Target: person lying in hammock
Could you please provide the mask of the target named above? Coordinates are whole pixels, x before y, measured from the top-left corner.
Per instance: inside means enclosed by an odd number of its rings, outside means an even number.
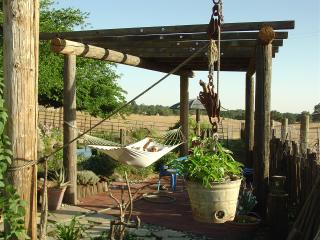
[[[150,144],[155,142],[154,141],[154,140],[150,138],[147,143],[143,146],[143,151],[153,152],[157,152],[159,149],[154,145],[149,147]]]

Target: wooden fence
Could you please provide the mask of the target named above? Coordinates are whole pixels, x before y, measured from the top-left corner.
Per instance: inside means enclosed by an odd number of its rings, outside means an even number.
[[[178,116],[155,116],[151,117],[145,116],[134,116],[132,119],[130,115],[130,119],[121,119],[120,117],[115,119],[111,119],[104,122],[96,128],[91,131],[91,134],[99,133],[106,133],[119,136],[121,129],[128,131],[140,128],[146,128],[154,130],[159,133],[162,133],[166,131],[171,127],[175,125],[179,118]],[[61,128],[63,127],[63,108],[56,109],[52,108],[46,108],[40,105],[38,117],[40,124],[49,125],[52,127]],[[241,121],[237,120],[229,119],[222,119],[222,120],[219,126],[219,134],[221,139],[240,139],[241,135]],[[102,118],[93,117],[87,113],[81,112],[77,112],[77,128],[81,131],[85,131],[102,120]],[[203,120],[202,123],[208,123],[207,117],[202,117]]]
[[[302,154],[300,150],[300,144],[294,141],[282,141],[276,138],[272,138],[270,146],[270,176],[277,175],[286,176],[287,180],[287,191],[289,195],[289,201],[291,206],[298,206],[298,208],[302,206],[311,190],[312,187],[316,180],[317,176],[320,176],[320,165],[319,152],[315,152],[308,149],[307,154]]]

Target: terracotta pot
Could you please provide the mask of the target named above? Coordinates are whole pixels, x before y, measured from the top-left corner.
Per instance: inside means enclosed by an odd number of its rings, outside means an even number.
[[[66,188],[67,187],[59,188],[55,187],[51,187],[47,189],[48,193],[48,209],[51,210],[57,210],[61,208],[61,206],[64,195]]]

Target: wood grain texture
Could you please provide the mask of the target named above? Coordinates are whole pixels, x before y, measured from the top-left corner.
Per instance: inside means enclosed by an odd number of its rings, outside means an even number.
[[[254,172],[254,184],[260,212],[265,217],[266,201],[266,194],[269,178],[269,168],[270,146],[270,115],[271,87],[272,65],[272,44],[263,45],[265,44],[258,44],[256,52],[256,84],[255,107],[254,150],[254,158],[253,162]]]
[[[5,105],[8,112],[8,119],[6,129],[12,145],[13,156],[12,167],[20,166],[29,161],[37,160],[37,122],[38,86],[37,82],[38,78],[38,55],[39,33],[39,4],[38,0],[6,0],[3,1],[4,21],[3,27],[4,39],[4,80],[5,88],[4,92],[5,100]],[[16,171],[8,172],[8,182],[14,186],[21,198],[27,202],[25,218],[25,227],[30,238],[35,240],[37,235],[36,214],[37,208],[36,193],[37,185],[36,181],[37,177],[37,166],[32,166]]]
[[[187,139],[188,139],[188,133],[189,125],[188,127],[189,109],[189,94],[188,89],[189,83],[189,79],[187,74],[184,74],[180,76],[180,121],[182,128],[182,132],[186,140]],[[187,141],[181,146],[181,150],[180,152],[181,156],[187,156],[188,154],[188,141]]]
[[[76,129],[73,127],[76,127],[76,82],[75,78],[76,74],[76,55],[64,55],[64,90],[63,94],[64,98],[63,100],[64,104],[63,106],[64,114],[63,137],[63,141],[64,145],[76,138],[78,134]],[[66,181],[69,181],[70,183],[67,188],[64,199],[66,203],[77,205],[77,157],[76,153],[77,145],[76,141],[66,146],[63,150],[63,162],[66,173]]]
[[[192,25],[170,26],[143,27],[132,28],[110,29],[93,30],[69,32],[57,33],[41,33],[40,37],[43,40],[47,40],[52,39],[56,37],[66,38],[75,37],[90,38],[100,36],[116,36],[139,35],[163,34],[192,33],[207,33],[208,24],[201,24],[199,25]],[[253,22],[231,23],[226,23],[222,24],[222,29],[224,32],[245,31],[256,31],[267,25],[272,27],[276,30],[289,29],[294,29],[295,21],[269,21],[267,22]]]
[[[254,82],[254,77],[250,74],[246,74],[245,101],[245,107],[246,105],[245,112],[245,143],[246,159],[246,163],[248,167],[252,167],[253,163],[253,159],[254,137],[254,86],[255,86]]]

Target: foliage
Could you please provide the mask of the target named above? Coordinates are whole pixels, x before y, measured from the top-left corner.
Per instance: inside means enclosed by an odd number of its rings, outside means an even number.
[[[77,174],[77,183],[83,185],[93,185],[99,182],[100,178],[93,172],[89,170],[85,170],[81,171],[78,171]]]
[[[251,187],[249,188],[245,186],[244,187],[240,192],[238,201],[237,212],[238,215],[248,215],[253,209],[256,206],[257,202],[256,197],[253,193],[253,188]]]
[[[106,62],[82,58],[77,58],[77,72],[76,76],[77,86],[77,109],[87,111],[93,115],[97,115],[102,117],[116,108],[125,101],[125,91],[118,85],[117,81],[119,77],[115,72],[114,65]],[[63,56],[55,54],[50,50],[50,43],[47,41],[40,42],[39,67],[39,103],[46,106],[58,107],[62,106],[63,92]],[[71,31],[76,27],[86,27],[85,22],[89,14],[80,11],[79,9],[70,8],[56,9],[52,7],[54,2],[50,0],[42,0],[40,11],[40,32],[55,32],[59,31],[66,32]]]
[[[97,155],[93,155],[89,158],[78,163],[78,169],[81,170],[88,170],[93,171],[96,175],[107,176],[111,176],[114,172],[115,168],[119,166],[119,163],[115,161],[108,156],[102,153],[97,152]]]
[[[0,215],[3,215],[4,223],[8,228],[4,235],[5,239],[9,239],[22,238],[29,239],[24,228],[24,222],[25,210],[26,202],[20,199],[20,197],[17,193],[16,189],[11,185],[5,182],[6,173],[8,168],[12,161],[12,153],[9,138],[5,135],[4,131],[4,127],[7,120],[7,115],[6,111],[4,107],[3,92],[3,84],[1,80],[0,85]],[[2,76],[2,69],[0,69],[0,79]]]
[[[187,178],[188,180],[197,182],[201,184],[206,188],[210,188],[212,183],[221,182],[232,180],[240,177],[242,172],[242,164],[234,160],[232,156],[232,152],[222,147],[222,146],[217,139],[209,138],[202,140],[198,138],[194,138],[194,146],[192,150],[192,154],[184,161],[177,161],[174,163],[180,172],[183,172],[187,174]]]
[[[173,162],[174,162],[177,157],[177,154],[173,152],[169,152],[169,153],[160,158],[159,160],[154,163],[154,170],[159,171],[160,167],[160,166],[165,165],[170,167]]]
[[[157,134],[156,131],[154,129],[142,128],[135,128],[137,129],[132,129],[129,133],[129,138],[130,136],[133,140],[134,141],[139,141],[147,137],[157,136],[155,135]]]
[[[312,120],[315,122],[320,122],[320,103],[318,103],[318,104],[314,106],[314,112],[312,114]]]
[[[61,168],[57,171],[54,172],[52,179],[55,184],[54,186],[58,188],[63,188],[70,184],[70,182],[69,181],[65,181],[65,171],[63,167]]]
[[[40,143],[39,149],[38,150],[40,157],[51,154],[54,150],[62,146],[63,142],[63,134],[61,130],[62,129],[52,127],[51,125],[46,124],[44,125],[39,125],[39,136],[38,140]],[[48,170],[52,172],[57,171],[63,166],[63,150],[60,150],[50,157],[48,163]],[[39,175],[42,175],[43,171],[43,166],[39,164],[38,171]]]
[[[83,237],[85,233],[85,228],[74,216],[71,221],[68,225],[64,224],[57,224],[57,228],[56,232],[57,238],[59,240],[78,240],[83,239]]]

